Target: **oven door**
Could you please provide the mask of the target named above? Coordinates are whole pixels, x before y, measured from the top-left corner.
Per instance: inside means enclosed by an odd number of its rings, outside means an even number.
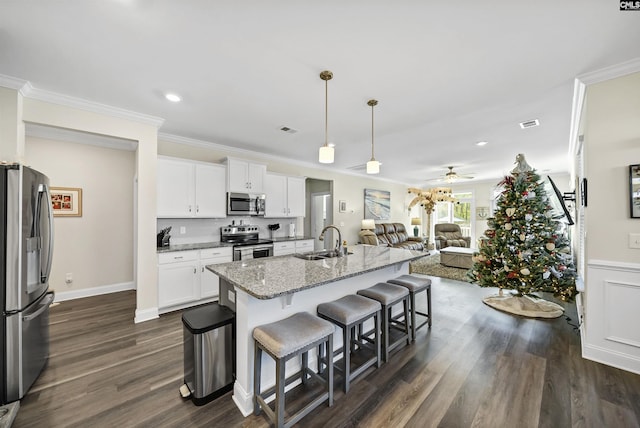
[[[234,248],[233,255],[233,261],[243,260],[247,260],[256,258],[269,257],[273,255],[273,245],[259,245],[257,246],[252,246],[238,247]]]

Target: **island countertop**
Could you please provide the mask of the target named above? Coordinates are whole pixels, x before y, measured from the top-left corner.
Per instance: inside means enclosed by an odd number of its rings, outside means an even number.
[[[206,268],[231,284],[258,299],[269,299],[322,285],[390,266],[418,259],[427,255],[420,251],[399,249],[388,247],[364,245],[357,245],[348,248],[353,254],[343,257],[329,258],[321,260],[305,260],[297,258],[292,255],[269,257],[211,265],[207,265]]]

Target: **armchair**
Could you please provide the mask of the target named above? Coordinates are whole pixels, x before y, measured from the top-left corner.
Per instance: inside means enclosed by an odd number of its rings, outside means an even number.
[[[434,226],[436,249],[440,249],[448,247],[464,247],[469,248],[470,246],[471,238],[463,236],[459,225],[455,224],[441,223]]]

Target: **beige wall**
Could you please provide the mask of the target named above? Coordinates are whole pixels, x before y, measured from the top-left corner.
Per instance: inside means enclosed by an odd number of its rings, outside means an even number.
[[[628,233],[640,233],[640,219],[631,219],[629,213],[629,183],[628,168],[630,164],[640,163],[640,72],[623,77],[588,86],[585,136],[586,174],[588,181],[588,206],[586,210],[588,232],[586,238],[586,252],[588,259],[613,260],[621,262],[640,263],[640,250],[628,248]]]
[[[55,243],[50,286],[57,294],[91,288],[120,285],[125,288],[134,288],[133,267],[133,193],[135,169],[135,153],[131,151],[108,149],[94,146],[26,137],[25,162],[50,177],[51,187],[82,187],[82,217],[55,217]],[[69,285],[65,281],[66,273],[73,273],[73,282]]]

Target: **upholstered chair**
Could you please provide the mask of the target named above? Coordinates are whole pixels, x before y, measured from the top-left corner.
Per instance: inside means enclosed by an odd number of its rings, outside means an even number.
[[[465,247],[469,248],[471,239],[470,237],[463,236],[459,225],[446,223],[441,223],[434,226],[436,249],[440,249],[448,247]]]

